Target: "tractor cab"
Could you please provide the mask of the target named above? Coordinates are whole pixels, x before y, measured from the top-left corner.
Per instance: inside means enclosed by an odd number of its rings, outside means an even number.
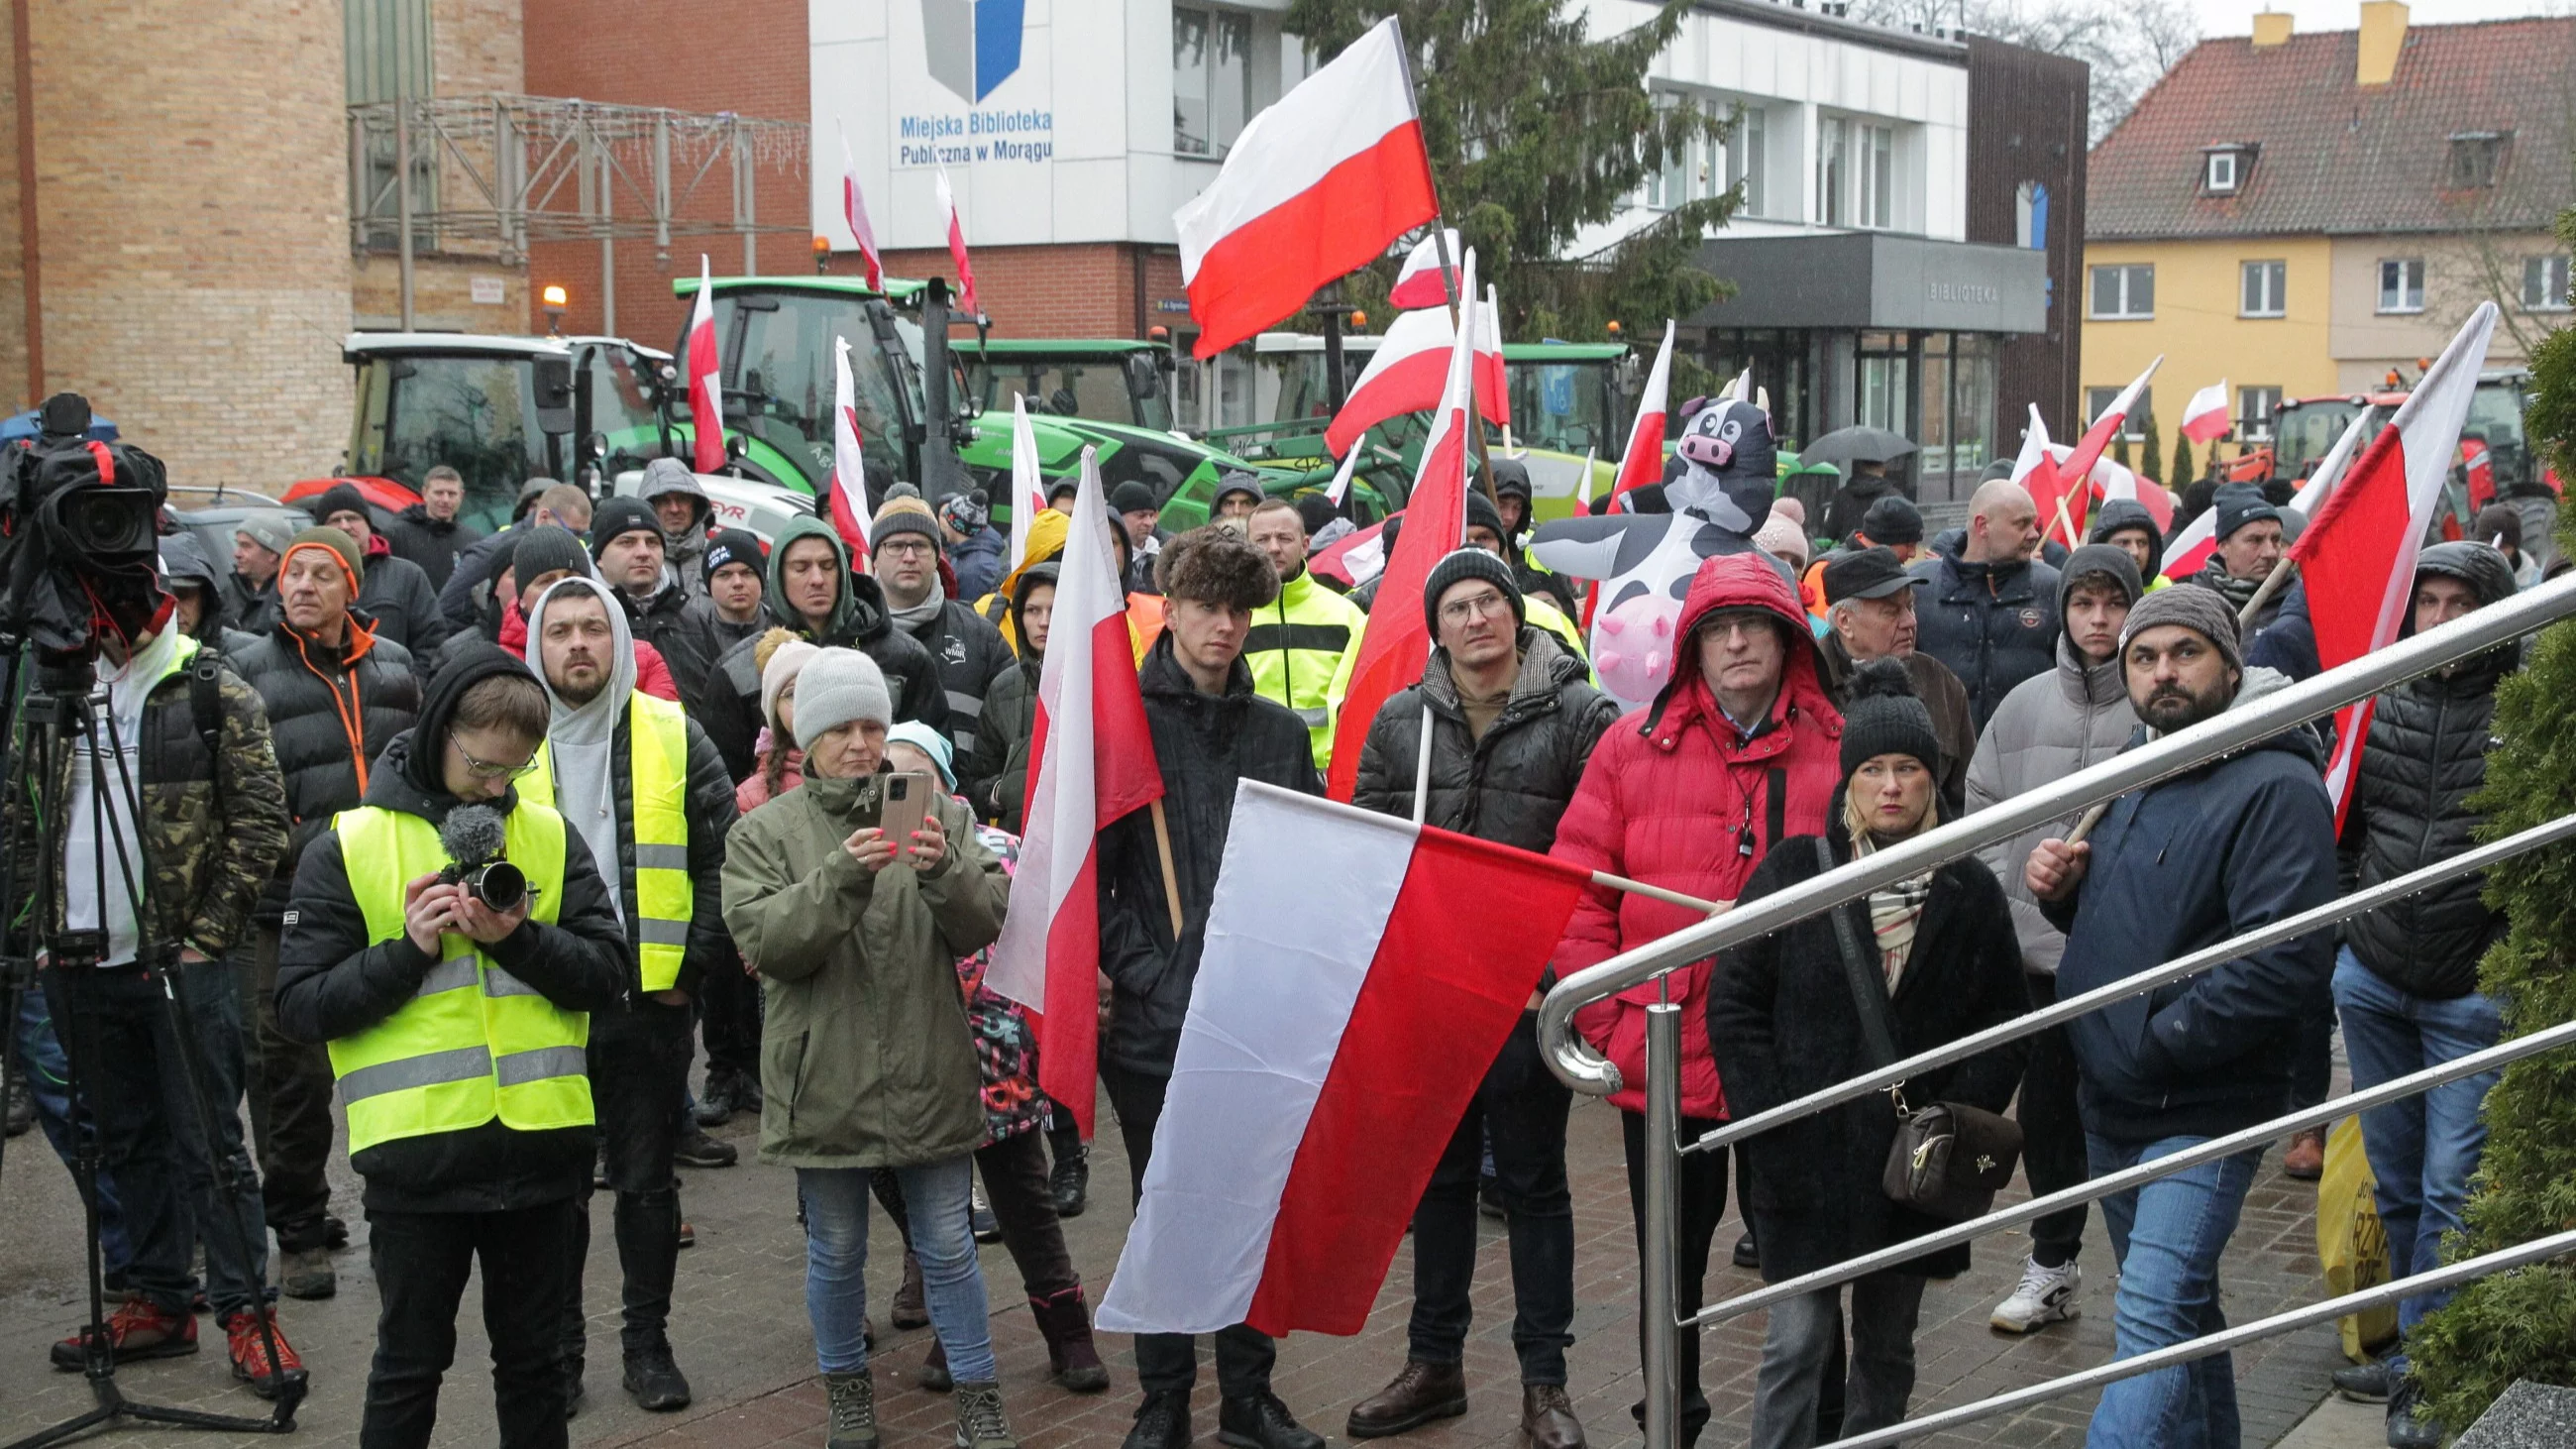
[[[1158,432],[1172,430],[1171,395],[1176,362],[1168,341],[1119,339],[1039,339],[990,337],[956,342],[955,349],[966,368],[969,393],[985,413],[1008,413],[1014,392],[1026,398],[1030,413],[1122,424]]]

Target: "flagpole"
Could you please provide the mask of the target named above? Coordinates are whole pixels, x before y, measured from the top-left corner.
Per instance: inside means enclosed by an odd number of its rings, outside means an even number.
[[[1176,944],[1184,933],[1184,913],[1179,897],[1172,841],[1163,799],[1158,796],[1150,802],[1151,818],[1155,833],[1160,869],[1170,922]]]
[[[1426,821],[1434,721],[1433,711],[1425,689],[1414,784],[1412,822],[1419,827]]]
[[[1425,173],[1434,200],[1433,240],[1439,259],[1443,287],[1452,316],[1453,328],[1463,325],[1466,314],[1460,303],[1458,261],[1449,248],[1445,204],[1425,143]],[[1484,428],[1480,414],[1470,406],[1471,435],[1489,499],[1499,510],[1499,499],[1494,490]],[[1399,53],[1403,56],[1407,94],[1418,120],[1420,107],[1413,71],[1413,56],[1403,42],[1400,18],[1391,16]]]
[[[2275,563],[2241,612],[2238,620],[2240,629],[2250,628],[2256,615],[2287,582],[2295,565],[2286,551]]]

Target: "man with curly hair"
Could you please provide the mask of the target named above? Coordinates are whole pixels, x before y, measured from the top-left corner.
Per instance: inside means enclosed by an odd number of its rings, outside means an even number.
[[[1183,929],[1174,937],[1152,815],[1134,811],[1099,836],[1101,965],[1114,987],[1111,1021],[1100,1048],[1100,1075],[1117,1118],[1139,1197],[1195,977],[1238,779],[1320,793],[1306,728],[1289,709],[1256,693],[1251,670],[1241,658],[1254,611],[1271,601],[1280,586],[1266,555],[1232,529],[1211,524],[1166,544],[1156,565],[1166,624],[1139,668],[1139,683],[1162,781]],[[1322,1438],[1301,1426],[1270,1388],[1274,1341],[1239,1323],[1215,1335],[1222,1438],[1241,1449],[1321,1449]],[[1135,1354],[1144,1399],[1124,1449],[1183,1449],[1191,1440],[1189,1397],[1196,1375],[1196,1345],[1187,1334],[1140,1335]]]

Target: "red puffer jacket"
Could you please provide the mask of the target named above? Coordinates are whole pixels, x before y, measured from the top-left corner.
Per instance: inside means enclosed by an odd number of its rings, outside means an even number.
[[[1774,840],[1821,834],[1838,777],[1841,718],[1822,687],[1813,638],[1789,580],[1761,554],[1743,552],[1704,560],[1692,581],[1679,622],[1674,676],[1650,707],[1623,718],[1602,737],[1558,829],[1552,854],[1561,860],[1710,900],[1732,902]],[[1721,608],[1760,608],[1776,616],[1789,646],[1782,686],[1765,720],[1747,741],[1721,713],[1700,673],[1692,632],[1709,613]],[[1563,976],[1697,922],[1692,911],[1597,885],[1585,893],[1554,956],[1554,969]],[[1576,1028],[1617,1067],[1626,1086],[1612,1100],[1625,1111],[1643,1111],[1645,1008],[1660,998],[1650,982],[1577,1012]],[[1718,1120],[1727,1112],[1705,1035],[1684,1027],[1680,1110],[1688,1117]],[[1669,991],[1690,1024],[1707,1009],[1709,961],[1673,972]]]

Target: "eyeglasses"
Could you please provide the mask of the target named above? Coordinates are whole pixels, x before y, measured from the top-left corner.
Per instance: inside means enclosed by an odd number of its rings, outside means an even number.
[[[1447,602],[1441,605],[1439,611],[1442,622],[1450,624],[1463,624],[1477,617],[1508,612],[1509,604],[1499,592],[1489,591],[1484,593]]]
[[[539,759],[534,753],[527,761],[515,765],[483,761],[471,754],[451,737],[448,744],[467,766],[469,773],[475,778],[487,780],[513,780],[527,776],[538,767]]]
[[[879,546],[878,552],[897,554],[926,554],[932,551],[928,541],[915,536],[891,539]]]

